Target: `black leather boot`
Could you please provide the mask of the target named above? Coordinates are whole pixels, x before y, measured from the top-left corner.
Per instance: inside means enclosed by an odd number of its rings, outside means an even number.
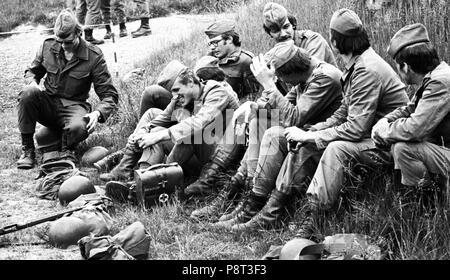
[[[318,216],[318,207],[310,202],[308,202],[308,204],[304,207],[306,207],[302,221],[300,227],[297,232],[296,237],[299,238],[309,239],[313,239],[315,231],[315,225],[317,224]]]
[[[86,29],[84,30],[85,36],[85,40],[93,44],[99,45],[97,44],[103,44],[104,42],[104,40],[98,40],[93,37],[93,30],[91,29]]]
[[[124,153],[124,151],[123,150],[119,150],[115,152],[96,162],[92,165],[100,172],[107,172],[109,171],[120,162],[123,157]]]
[[[252,192],[251,191],[249,195],[244,202],[241,211],[237,213],[235,217],[229,220],[225,221],[220,221],[214,224],[215,227],[230,229],[236,224],[245,223],[255,216],[262,209],[265,204],[267,200],[267,196],[260,196]]]
[[[105,25],[106,33],[104,36],[104,38],[105,40],[113,38],[112,37],[112,33],[111,26],[109,25]]]
[[[32,169],[34,166],[36,162],[35,155],[35,149],[32,147],[27,147],[23,146],[22,149],[22,153],[18,161],[17,162],[17,168],[20,169]]]
[[[191,213],[191,218],[199,219],[204,217],[208,218],[217,216],[218,214],[223,212],[229,205],[240,198],[243,191],[244,185],[244,179],[240,176],[235,175],[231,178],[229,182],[219,193],[216,198],[207,205],[202,208],[196,210]]]
[[[141,18],[141,24],[139,28],[135,31],[131,32],[133,38],[150,35],[152,33],[151,29],[149,25],[149,18]]]
[[[128,181],[132,180],[133,176],[133,172],[134,168],[138,161],[141,156],[139,152],[136,152],[128,148],[124,148],[124,154],[121,160],[117,166],[108,173],[101,174],[99,178],[103,181],[122,181],[120,180]]]
[[[285,194],[274,189],[268,201],[260,212],[249,221],[245,223],[241,224],[237,224],[232,227],[232,231],[238,232],[239,231],[249,231],[259,229],[271,229],[280,227],[283,218],[287,212],[285,207],[289,202],[289,195]]]
[[[218,175],[220,175],[221,167],[215,163],[211,162],[206,164],[202,170],[198,179],[193,183],[186,187],[184,191],[186,195],[208,195],[212,193],[216,188],[216,183]]]

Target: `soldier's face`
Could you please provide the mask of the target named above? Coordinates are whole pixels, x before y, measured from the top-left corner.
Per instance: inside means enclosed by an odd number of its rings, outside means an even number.
[[[73,52],[78,46],[80,41],[79,40],[79,36],[76,34],[72,33],[71,35],[63,39],[59,37],[57,37],[57,41],[62,44],[62,48],[67,52]]]
[[[208,45],[211,51],[212,55],[220,59],[221,59],[229,55],[230,51],[230,43],[231,45],[230,39],[225,39],[220,35],[209,40]]]
[[[291,85],[295,86],[301,83],[301,82],[305,82],[305,80],[302,75],[298,75],[297,73],[291,73],[287,75],[279,75],[280,79],[287,83],[291,84]]]
[[[271,30],[270,33],[271,37],[275,39],[274,40],[278,42],[282,42],[288,40],[293,39],[294,34],[294,30],[292,25],[286,17],[286,20],[279,30]]]
[[[415,83],[413,79],[413,75],[410,70],[410,67],[405,63],[401,64],[395,63],[397,71],[397,72],[401,78],[406,84],[410,85]]]
[[[199,96],[199,92],[200,90],[199,86],[192,81],[189,81],[186,85],[182,83],[181,83],[179,78],[177,78],[172,87],[172,95],[174,96],[178,96],[179,100],[181,106],[186,107],[193,104],[197,96]]]

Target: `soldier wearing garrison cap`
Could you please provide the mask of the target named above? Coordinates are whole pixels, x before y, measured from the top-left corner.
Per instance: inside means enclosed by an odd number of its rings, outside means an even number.
[[[367,33],[359,17],[353,11],[346,9],[340,9],[333,14],[330,24],[330,40],[332,45],[339,53],[345,63],[345,67],[342,78],[343,100],[339,109],[327,120],[312,126],[309,132],[296,128],[287,128],[287,140],[316,144],[303,146],[298,153],[302,154],[302,149],[315,149],[324,150],[312,180],[307,190],[308,202],[306,206],[307,212],[298,233],[298,237],[309,238],[314,232],[314,222],[318,217],[317,212],[319,207],[325,210],[330,210],[336,203],[344,181],[345,163],[352,159],[358,160],[362,152],[376,147],[370,136],[373,125],[379,120],[399,107],[406,105],[408,98],[405,91],[405,86],[390,65],[381,58],[371,47]]]
[[[420,86],[408,105],[400,108],[387,115],[376,124],[372,132],[372,139],[381,146],[392,146],[391,151],[394,158],[395,168],[400,170],[402,175],[402,184],[409,189],[420,188],[427,195],[421,200],[427,203],[434,198],[433,187],[437,182],[432,180],[433,175],[440,175],[443,184],[439,187],[444,187],[449,178],[450,162],[450,66],[445,62],[441,62],[436,50],[431,43],[425,25],[416,23],[404,27],[397,32],[391,40],[388,50],[389,55],[395,60],[397,71],[406,83]]]
[[[316,32],[309,30],[295,30],[292,21],[288,12],[284,7],[276,3],[270,2],[264,6],[263,15],[263,26],[265,31],[277,42],[281,42],[287,40],[294,40],[296,46],[300,47],[306,50],[308,54],[328,63],[337,66],[336,61],[333,53],[329,45],[322,35]]]
[[[21,133],[23,153],[17,163],[19,168],[25,169],[32,168],[35,163],[35,150],[33,137],[37,121],[54,132],[60,139],[52,145],[48,145],[61,152],[61,157],[75,161],[74,150],[79,142],[83,141],[95,128],[98,122],[105,122],[111,113],[116,109],[118,101],[118,93],[114,86],[104,58],[100,49],[81,38],[81,27],[70,9],[65,9],[58,15],[54,28],[55,36],[46,39],[40,47],[32,63],[25,72],[25,77],[27,85],[19,94],[18,114],[19,129]],[[95,109],[87,102],[91,85],[94,84],[94,89],[100,100]],[[37,85],[45,75],[43,91]]]
[[[224,71],[227,77],[226,80],[237,94],[241,104],[247,101],[254,101],[259,93],[259,85],[252,73],[249,66],[252,62],[253,54],[247,51],[241,49],[241,43],[239,35],[236,30],[235,22],[230,20],[221,20],[213,23],[205,29],[205,35],[209,38],[208,45],[210,49],[209,55],[217,58],[219,67]],[[218,172],[228,169],[230,164],[238,161],[242,158],[244,149],[243,145],[237,144],[236,149],[227,149],[221,146],[217,149],[216,154],[212,161],[206,164],[200,175],[199,179],[190,185],[185,190],[185,194],[192,195],[210,193],[213,189]]]
[[[301,128],[325,121],[341,104],[342,94],[340,80],[342,72],[335,67],[308,54],[305,50],[294,45],[292,39],[275,44],[277,45],[264,55],[253,59],[252,70],[255,76],[264,88],[262,96],[258,101],[259,109],[278,110],[279,124],[269,123],[263,118],[251,118],[249,126],[249,135],[259,135],[258,141],[251,141],[237,173],[232,178],[246,177],[247,187],[251,189],[250,193],[238,205],[247,205],[243,208],[236,207],[234,216],[224,215],[215,226],[227,228],[235,232],[247,230],[251,231],[263,228],[271,228],[280,226],[285,213],[284,208],[293,206],[296,199],[303,191],[302,185],[308,177],[313,175],[310,170],[315,167],[313,157],[317,160],[320,156],[316,150],[313,154],[301,154],[303,161],[298,162],[294,171],[296,175],[295,180],[289,177],[288,184],[278,182],[284,175],[284,171],[291,164],[291,160],[286,158],[288,154],[285,128],[293,126]],[[294,104],[277,89],[274,79],[275,74],[280,79],[294,86],[289,95],[295,97]],[[267,65],[271,66],[270,71]]]

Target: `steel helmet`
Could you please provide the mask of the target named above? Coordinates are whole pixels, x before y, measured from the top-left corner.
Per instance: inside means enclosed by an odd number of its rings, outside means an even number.
[[[48,232],[49,241],[53,246],[64,249],[71,245],[76,245],[79,239],[90,234],[89,230],[89,226],[82,220],[78,218],[69,216],[70,217],[63,217],[51,223]]]
[[[108,149],[104,147],[100,146],[96,146],[87,150],[83,155],[81,160],[82,164],[86,165],[91,166],[96,162],[102,159],[108,155],[109,153]]]
[[[58,194],[59,200],[62,205],[65,205],[76,199],[78,197],[83,194],[95,193],[96,191],[94,186],[92,182],[86,177],[77,175],[78,176],[73,176],[68,179],[61,184]]]
[[[279,259],[282,260],[297,260],[302,250],[306,247],[311,245],[315,245],[316,243],[310,240],[301,238],[296,238],[292,240],[291,240],[285,244],[282,248],[280,252]]]

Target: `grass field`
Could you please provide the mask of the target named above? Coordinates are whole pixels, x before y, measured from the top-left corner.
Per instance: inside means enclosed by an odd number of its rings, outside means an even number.
[[[403,193],[398,191],[389,172],[373,171],[367,180],[363,177],[351,177],[342,192],[340,206],[335,212],[327,214],[317,226],[319,232],[324,236],[340,233],[355,233],[366,234],[383,247],[389,260],[425,260],[450,259],[450,223],[448,206],[439,206],[436,212],[425,212],[417,204],[405,199]],[[118,205],[114,217],[116,222],[113,233],[137,220],[143,222],[148,229],[152,238],[151,259],[259,259],[266,253],[270,246],[284,244],[295,235],[301,213],[301,206],[289,225],[280,230],[263,231],[235,234],[213,229],[206,223],[189,220],[189,214],[191,210],[206,203],[198,200],[180,201],[175,199],[170,206],[154,207],[148,212],[130,205]],[[324,37],[328,39],[328,24],[333,12],[342,7],[353,8],[362,18],[369,31],[374,49],[390,62],[385,50],[392,35],[405,24],[419,21],[425,23],[430,31],[430,35],[443,59],[450,61],[450,56],[448,40],[450,27],[448,19],[449,9],[446,1],[398,1],[382,10],[369,11],[358,1],[343,0],[330,2],[323,0],[296,1],[280,0],[282,4],[296,15],[299,28],[310,29],[321,33]],[[195,30],[191,38],[147,58],[138,65],[147,69],[144,82],[136,85],[119,84],[119,89],[122,95],[119,112],[107,122],[107,128],[90,138],[80,146],[80,153],[90,146],[107,143],[113,150],[122,147],[137,121],[140,94],[144,86],[154,83],[158,74],[167,62],[173,59],[178,59],[190,66],[207,51],[203,40],[198,40],[203,34],[202,30]],[[259,0],[237,9],[238,32],[242,35],[243,48],[251,51],[256,54],[267,51],[274,43],[264,32],[261,25],[262,7],[267,1]],[[5,144],[2,148],[6,160],[0,163],[2,169],[14,164],[20,154],[19,147]],[[8,237],[7,241],[21,241],[24,235],[19,234]],[[2,119],[0,123],[5,127],[14,127],[8,120]],[[9,187],[13,189],[16,182],[9,182]]]

